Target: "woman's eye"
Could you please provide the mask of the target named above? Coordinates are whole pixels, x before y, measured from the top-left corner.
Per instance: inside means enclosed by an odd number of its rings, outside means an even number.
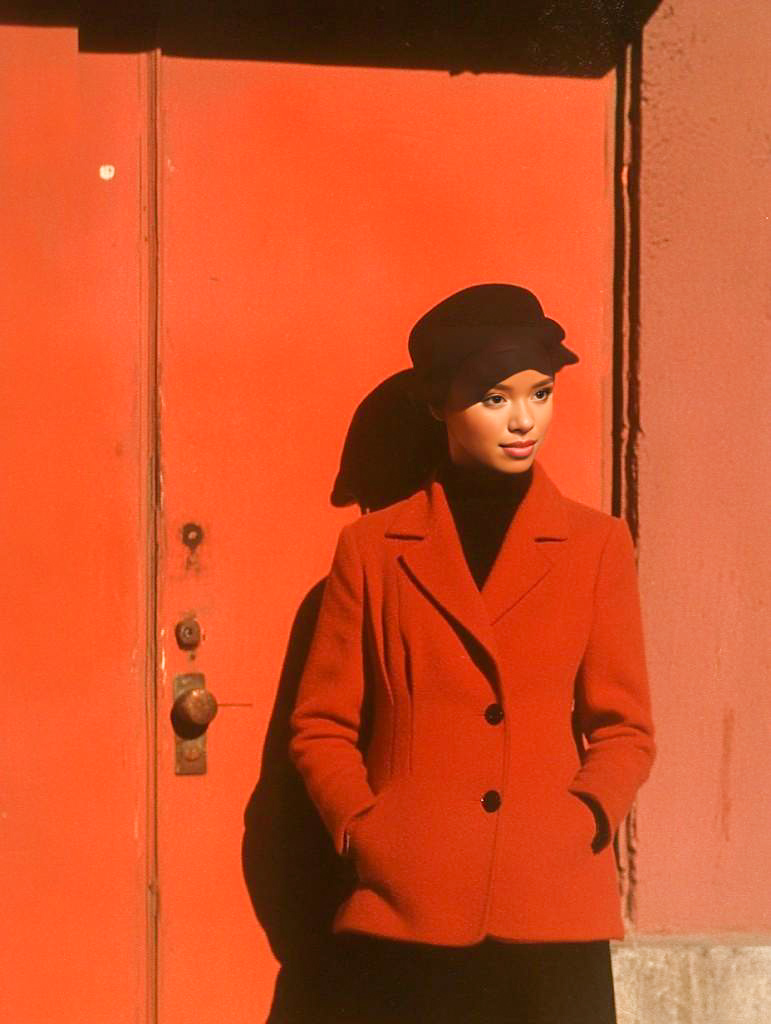
[[[505,400],[504,396],[498,394],[494,394],[486,397],[483,401],[486,404],[498,405]],[[499,400],[501,401],[494,401]]]
[[[552,392],[553,389],[549,387],[545,388],[542,388],[535,392],[535,397],[543,396],[543,401],[546,401],[548,397]]]

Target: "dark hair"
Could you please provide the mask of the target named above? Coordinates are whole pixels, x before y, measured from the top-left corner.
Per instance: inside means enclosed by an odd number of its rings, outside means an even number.
[[[354,412],[344,443],[338,472],[330,496],[330,503],[337,507],[358,504],[363,511],[373,511],[406,497],[418,490],[448,451],[446,426],[432,415],[425,399],[412,392],[413,376],[411,370],[403,370],[386,379],[364,398]]]

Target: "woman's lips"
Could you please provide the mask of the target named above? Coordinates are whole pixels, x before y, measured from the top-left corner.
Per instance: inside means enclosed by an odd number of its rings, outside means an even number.
[[[535,440],[524,445],[517,444],[513,445],[503,445],[502,448],[507,455],[512,458],[527,458],[534,450]]]

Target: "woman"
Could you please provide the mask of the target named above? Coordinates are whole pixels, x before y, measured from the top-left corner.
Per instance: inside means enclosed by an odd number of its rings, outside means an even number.
[[[563,496],[536,459],[551,423],[555,374],[578,357],[563,345],[564,332],[530,292],[517,286],[492,284],[470,287],[442,301],[417,322],[409,338],[415,390],[446,429],[447,449],[417,493],[342,528],[291,720],[290,753],[340,855],[350,861],[354,877],[350,893],[338,910],[332,926],[339,956],[329,1006],[319,1009],[318,1019],[384,1022],[526,1022],[530,1024],[612,1024],[615,1020],[609,939],[623,937],[612,838],[650,771],[655,752],[633,545],[626,522]]]

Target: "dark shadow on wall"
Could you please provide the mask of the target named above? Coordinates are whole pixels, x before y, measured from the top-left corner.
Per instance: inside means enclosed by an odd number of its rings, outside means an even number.
[[[254,911],[280,967],[268,1024],[290,1024],[313,1021],[332,995],[327,988],[336,976],[331,928],[335,911],[357,882],[350,863],[339,856],[288,755],[290,717],[317,620],[324,588],[322,579],[303,598],[291,630],[263,751],[260,776],[246,809],[242,851],[243,873]],[[358,504],[361,510],[383,508],[419,489],[445,447],[445,426],[432,418],[424,404],[412,398],[407,387],[411,373],[407,369],[388,378],[363,399],[352,417],[330,499],[335,506]],[[371,707],[363,706],[359,746],[364,757],[370,737]]]
[[[287,753],[290,716],[318,614],[324,583],[320,580],[303,599],[291,631],[274,707],[266,735],[259,781],[246,808],[242,852],[243,873],[255,914],[267,936],[273,954],[280,963],[269,1020],[273,1024],[314,1020],[313,1008],[324,1004],[323,984],[329,975],[326,965],[333,914],[352,884],[348,863],[339,857]]]
[[[510,72],[588,77],[603,75],[615,65],[626,42],[636,34],[659,5],[660,0],[476,0],[452,4],[438,0],[380,0],[264,0],[250,3],[246,0],[204,0],[100,4],[93,1],[86,3],[7,3],[0,23],[78,25],[80,50],[108,52],[134,52],[159,46],[166,55],[377,67],[438,69],[453,72]]]

